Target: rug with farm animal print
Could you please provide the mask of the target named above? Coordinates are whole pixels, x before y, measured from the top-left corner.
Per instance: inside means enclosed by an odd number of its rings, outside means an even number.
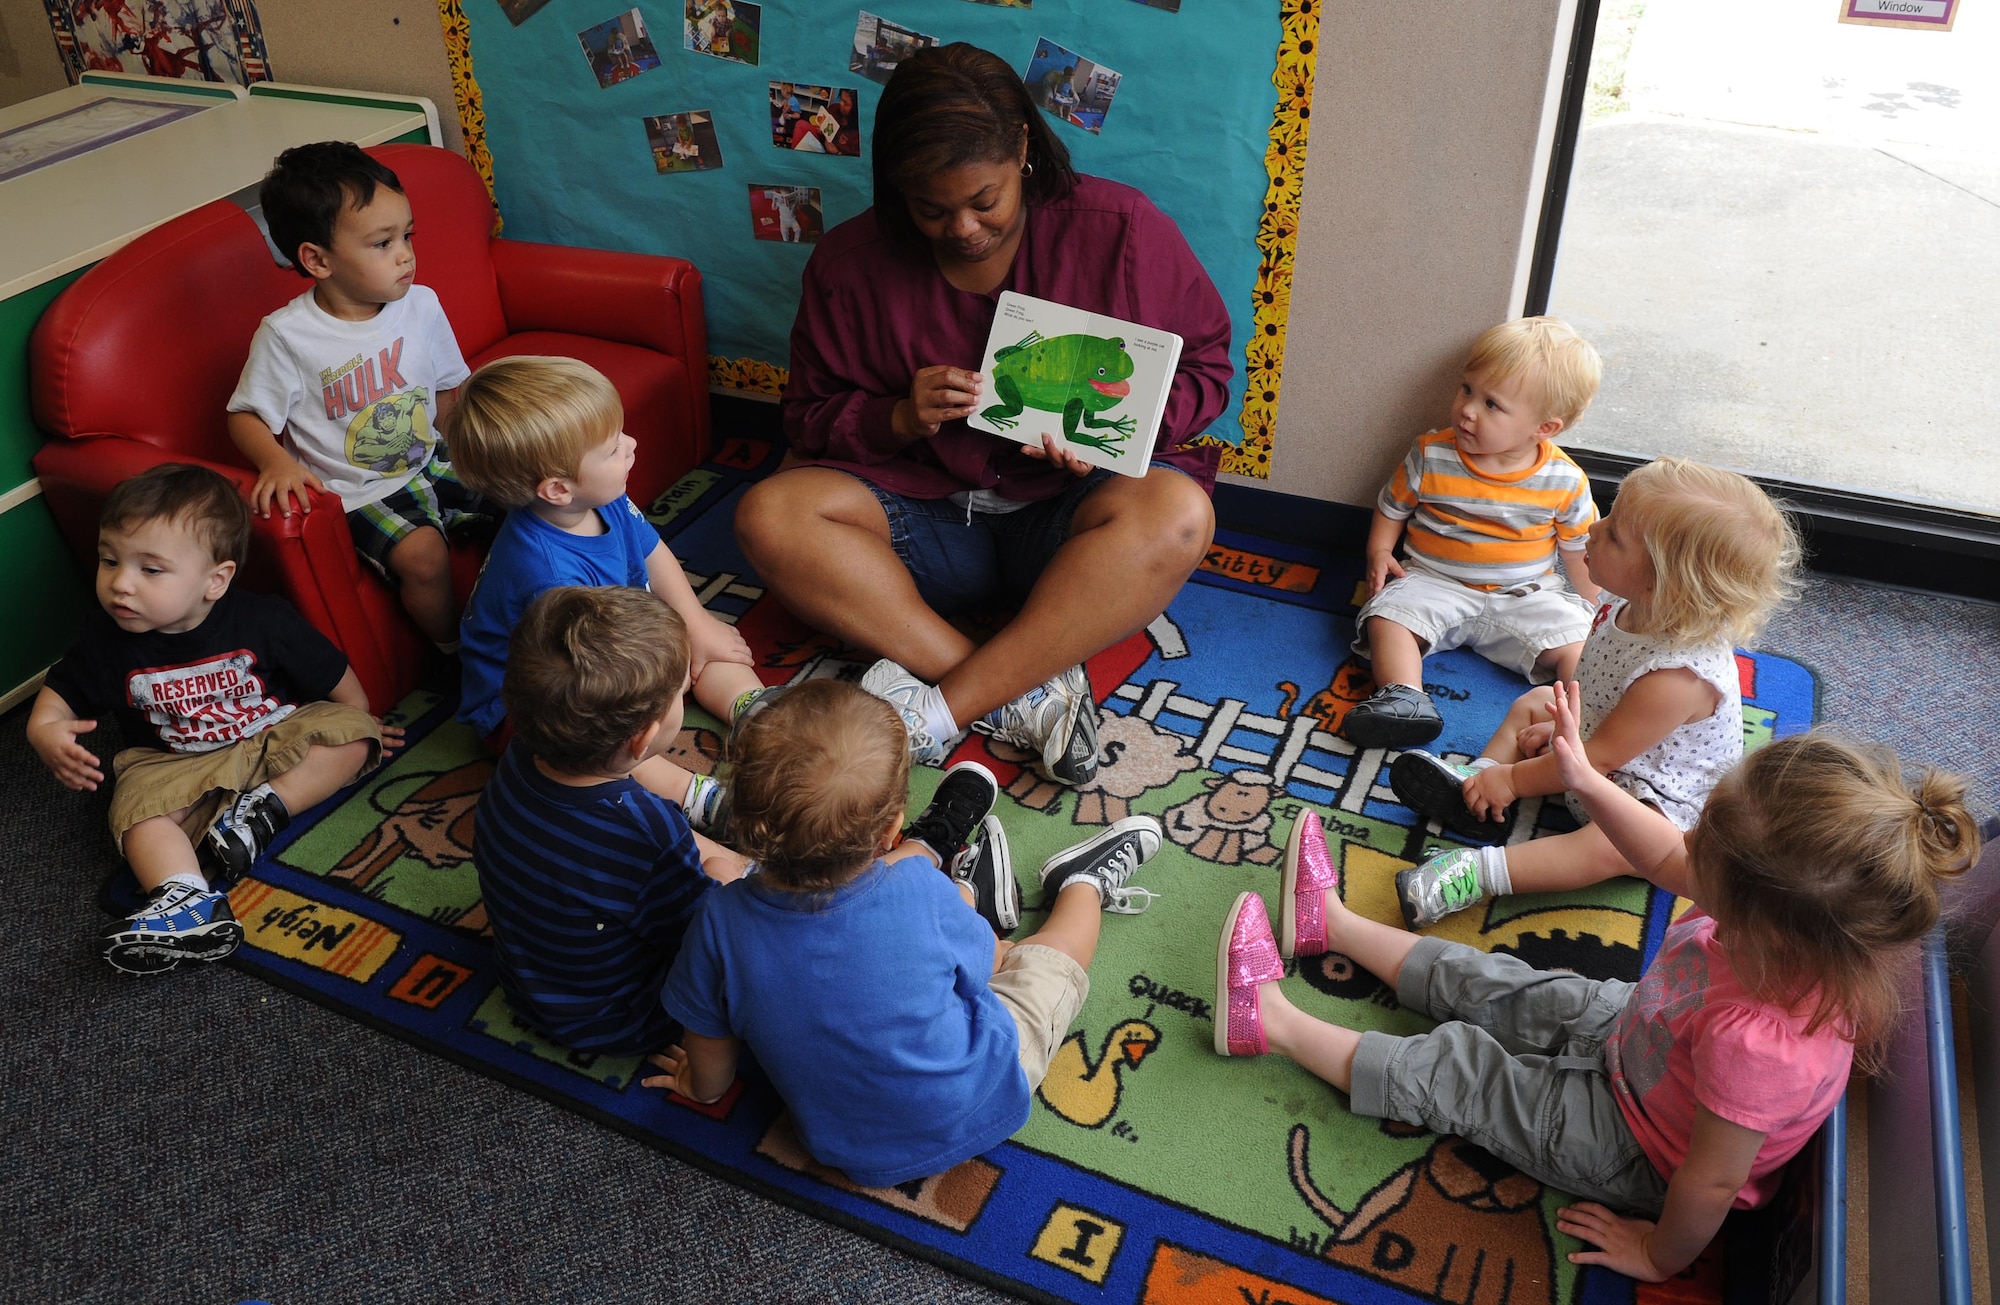
[[[859,1188],[809,1159],[767,1083],[749,1076],[713,1107],[639,1087],[637,1059],[571,1054],[518,1021],[497,986],[469,842],[491,761],[440,698],[418,693],[401,706],[413,741],[389,766],[299,821],[232,898],[249,942],[236,963],[353,1016],[802,1208],[1031,1299],[1188,1305],[1198,1302],[1487,1305],[1589,1305],[1722,1299],[1723,1258],[1714,1250],[1683,1279],[1653,1287],[1570,1265],[1553,1213],[1567,1198],[1460,1140],[1352,1115],[1346,1097],[1282,1058],[1221,1059],[1212,1052],[1215,939],[1227,905],[1246,888],[1275,906],[1285,837],[1302,810],[1317,810],[1342,866],[1347,904],[1380,920],[1398,921],[1392,875],[1447,840],[1397,803],[1386,782],[1388,753],[1355,750],[1336,733],[1344,713],[1371,691],[1367,670],[1348,656],[1361,563],[1223,529],[1202,568],[1152,627],[1092,659],[1088,671],[1102,710],[1100,771],[1078,791],[1041,783],[1017,755],[974,734],[956,754],[991,766],[1005,787],[999,810],[1031,905],[1036,871],[1048,855],[1133,812],[1159,817],[1169,841],[1135,881],[1160,894],[1145,915],[1107,917],[1088,1000],[1036,1097],[1030,1122],[1008,1143],[941,1176],[889,1190]],[[802,627],[765,593],[736,550],[729,523],[742,490],[777,461],[769,445],[737,439],[649,507],[706,606],[745,632],[768,684],[861,673],[870,658]],[[1499,899],[1449,917],[1439,934],[1593,976],[1637,978],[1675,904],[1639,880],[1620,880],[1584,892]],[[1468,652],[1429,659],[1426,680],[1448,723],[1437,749],[1465,757],[1476,753],[1524,683]],[[1409,1033],[1427,1026],[1342,956],[1300,963],[1287,991],[1305,1009],[1357,1026]],[[1746,739],[1754,743],[1810,725],[1814,682],[1798,664],[1751,652],[1740,657]],[[680,760],[706,772],[720,751],[715,722],[691,707]],[[1569,827],[1560,803],[1528,800],[1514,814],[1517,839]],[[941,772],[917,770],[910,808],[926,803]]]

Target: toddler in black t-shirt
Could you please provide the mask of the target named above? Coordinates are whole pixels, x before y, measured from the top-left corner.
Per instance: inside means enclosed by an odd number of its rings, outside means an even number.
[[[28,740],[58,779],[73,790],[93,791],[104,781],[100,760],[77,741],[107,712],[117,718],[126,747],[113,758],[112,834],[150,900],[102,936],[99,954],[121,973],[149,974],[229,955],[243,937],[225,894],[297,812],[320,802],[375,765],[402,732],[377,721],[344,655],[280,597],[230,590],[247,548],[251,522],[248,505],[230,480],[207,468],[168,463],[121,482],[106,500],[100,523],[95,588],[100,607],[47,678],[31,712]]]

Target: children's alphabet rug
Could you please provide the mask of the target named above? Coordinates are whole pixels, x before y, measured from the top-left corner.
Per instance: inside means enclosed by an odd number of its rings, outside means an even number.
[[[1153,626],[1091,660],[1089,673],[1102,709],[1101,771],[1079,792],[1041,783],[1016,754],[973,734],[958,749],[1001,777],[1001,814],[1031,908],[1043,859],[1131,812],[1157,815],[1170,840],[1133,881],[1160,894],[1145,915],[1107,917],[1089,999],[1016,1138],[942,1176],[889,1190],[859,1189],[804,1154],[775,1095],[753,1072],[715,1106],[699,1106],[638,1085],[638,1059],[570,1054],[516,1021],[497,983],[469,846],[490,759],[437,696],[419,692],[401,705],[412,742],[388,766],[297,822],[232,899],[249,939],[236,965],[803,1210],[1032,1299],[1086,1302],[1290,1302],[1598,1305],[1721,1299],[1721,1258],[1705,1258],[1684,1280],[1652,1287],[1569,1265],[1553,1213],[1567,1198],[1456,1139],[1351,1115],[1346,1097],[1282,1058],[1221,1059],[1212,1052],[1215,941],[1226,908],[1241,890],[1262,892],[1275,917],[1283,843],[1301,810],[1317,810],[1341,862],[1348,905],[1384,921],[1399,921],[1391,876],[1446,840],[1393,799],[1384,751],[1357,751],[1336,735],[1344,713],[1371,690],[1366,669],[1349,656],[1361,562],[1224,529],[1203,567]],[[869,656],[802,627],[765,594],[734,547],[730,520],[743,489],[777,461],[769,444],[737,439],[649,507],[707,606],[744,631],[768,683],[861,674]],[[1636,979],[1675,908],[1669,897],[1633,879],[1582,892],[1497,899],[1450,917],[1436,932],[1545,966]],[[1474,756],[1524,683],[1468,652],[1433,657],[1425,674],[1448,723],[1438,750]],[[1305,1009],[1359,1027],[1412,1032],[1427,1025],[1339,955],[1299,963],[1286,991]],[[1810,672],[1780,657],[1740,655],[1746,737],[1752,744],[1809,726],[1816,694]],[[721,745],[715,722],[691,709],[680,749],[691,768],[710,770]],[[1559,800],[1528,799],[1514,812],[1516,839],[1570,827]],[[941,772],[918,769],[910,809],[925,804]]]

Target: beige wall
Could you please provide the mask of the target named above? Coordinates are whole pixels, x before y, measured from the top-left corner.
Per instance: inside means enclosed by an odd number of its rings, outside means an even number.
[[[256,3],[275,77],[286,82],[427,96],[436,104],[446,147],[462,150],[462,141],[436,0],[260,0]]]
[[[65,87],[67,82],[42,0],[0,0],[0,106],[12,104]]]
[[[427,96],[436,104],[446,145],[457,150],[462,143],[437,7],[433,0],[259,0],[257,8],[273,73],[280,80],[293,83]],[[41,0],[0,0],[0,105],[15,103],[68,85]]]
[[[1414,435],[1443,423],[1466,348],[1475,334],[1516,311],[1517,266],[1533,233],[1526,223],[1531,193],[1540,199],[1542,126],[1561,0],[1445,0],[1429,4],[1324,5],[1272,479],[1238,483],[1338,502],[1369,504]]]

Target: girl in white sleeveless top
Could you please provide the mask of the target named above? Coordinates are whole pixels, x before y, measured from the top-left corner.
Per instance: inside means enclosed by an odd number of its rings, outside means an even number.
[[[1620,787],[1685,830],[1693,827],[1712,788],[1742,758],[1743,724],[1735,646],[1753,638],[1795,585],[1800,549],[1789,518],[1755,485],[1740,475],[1676,459],[1660,459],[1627,477],[1613,509],[1592,528],[1586,555],[1591,576],[1607,590],[1578,663],[1582,730],[1590,763]],[[1396,877],[1406,921],[1415,929],[1495,893],[1562,890],[1653,869],[1628,863],[1565,790],[1550,751],[1551,689],[1544,686],[1519,698],[1479,759],[1467,767],[1419,752],[1405,753],[1392,767],[1392,786],[1405,803],[1473,842],[1498,843],[1509,837],[1508,807],[1520,797],[1561,793],[1583,826],[1575,832],[1498,847],[1453,848]]]

